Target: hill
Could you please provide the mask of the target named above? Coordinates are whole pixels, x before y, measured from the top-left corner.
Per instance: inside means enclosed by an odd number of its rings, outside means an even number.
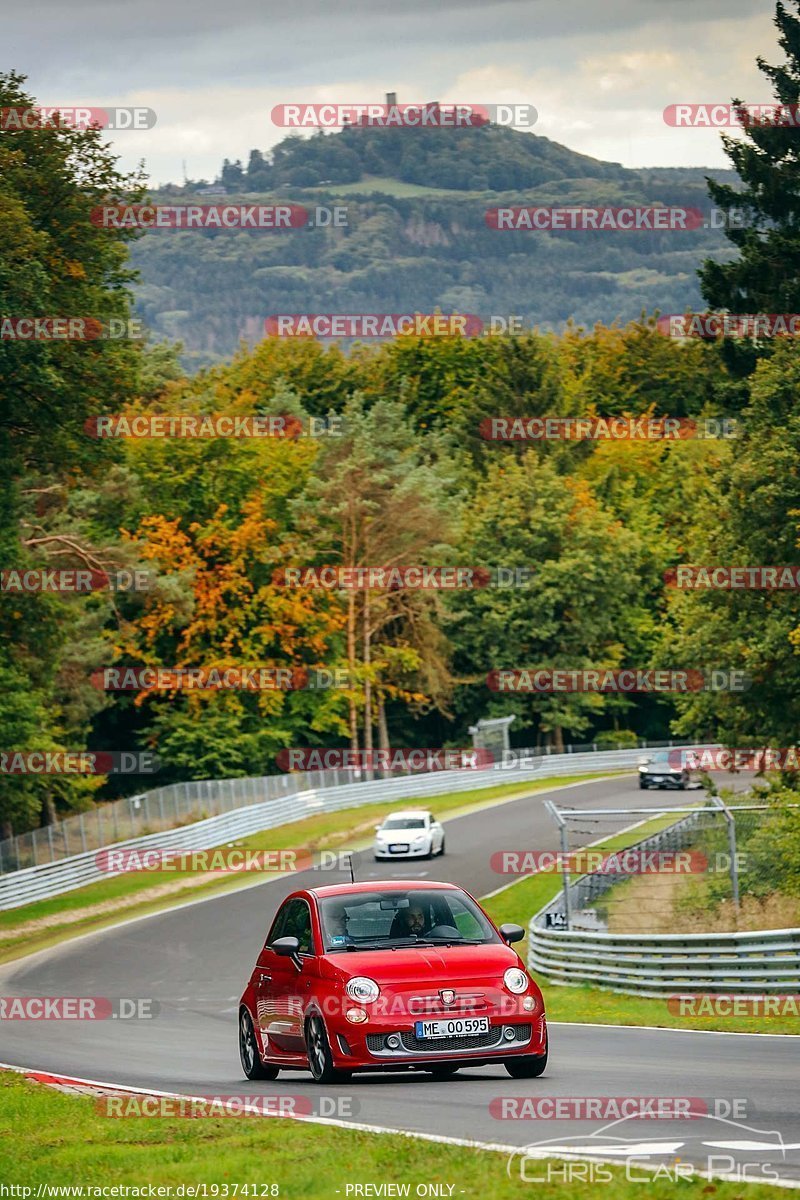
[[[164,203],[293,202],[308,207],[346,205],[347,226],[306,227],[283,232],[191,231],[146,234],[134,247],[134,262],[143,275],[137,295],[138,308],[156,334],[183,341],[188,365],[199,366],[230,355],[241,339],[253,343],[262,337],[264,317],[275,313],[450,311],[518,317],[525,325],[557,330],[571,319],[583,326],[637,318],[643,310],[669,312],[702,307],[695,271],[703,257],[730,253],[720,231],[709,226],[687,231],[499,231],[486,227],[487,208],[519,205],[561,206],[679,205],[709,209],[704,170],[692,168],[634,170],[579,154],[547,138],[490,125],[476,129],[349,129],[305,138],[290,135],[268,155],[252,150],[247,166],[225,160],[217,184],[226,193],[207,196],[203,182],[164,188],[152,198]],[[714,171],[713,178],[734,181],[732,171]]]

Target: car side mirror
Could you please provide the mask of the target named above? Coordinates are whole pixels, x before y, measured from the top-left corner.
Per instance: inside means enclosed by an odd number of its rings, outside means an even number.
[[[381,830],[382,826],[380,825],[376,825],[374,828],[375,832],[377,832]]]
[[[290,958],[299,971],[302,969],[302,961],[299,955],[299,941],[297,937],[291,936],[286,936],[277,939],[270,944],[270,949],[280,956]]]
[[[505,942],[509,944],[522,940],[525,935],[525,930],[519,925],[512,923],[504,923],[499,927],[499,931]]]

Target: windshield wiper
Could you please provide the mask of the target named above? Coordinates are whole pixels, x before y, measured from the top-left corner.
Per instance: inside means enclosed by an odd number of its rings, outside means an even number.
[[[382,939],[376,939],[370,942],[350,943],[343,947],[335,947],[336,950],[343,949],[350,951],[356,951],[364,949],[409,948],[420,945],[434,945],[435,943],[419,939],[415,936],[409,937],[393,937],[387,935]]]

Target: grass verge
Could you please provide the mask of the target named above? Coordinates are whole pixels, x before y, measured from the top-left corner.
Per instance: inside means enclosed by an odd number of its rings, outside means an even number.
[[[239,1196],[278,1197],[287,1200],[347,1197],[347,1184],[405,1184],[413,1197],[419,1185],[439,1185],[441,1190],[429,1194],[479,1200],[532,1196],[568,1200],[586,1200],[586,1181],[558,1182],[530,1184],[507,1175],[505,1155],[394,1135],[382,1135],[270,1118],[176,1119],[112,1119],[99,1115],[91,1098],[64,1094],[9,1073],[0,1073],[0,1177],[8,1184],[32,1189],[20,1198],[36,1197],[39,1186],[88,1187],[126,1186],[140,1188],[155,1184],[173,1189],[187,1185],[183,1194],[233,1200],[235,1183],[240,1186]],[[740,1200],[746,1185],[698,1178],[680,1183],[680,1196],[695,1200],[712,1191],[719,1200]],[[641,1184],[626,1180],[624,1164],[606,1168],[612,1181],[602,1183],[606,1200],[631,1200],[642,1195]],[[675,1182],[662,1178],[649,1183],[646,1193],[661,1200],[675,1200]],[[762,1184],[747,1184],[747,1200],[766,1200],[782,1194],[778,1188]],[[547,1163],[528,1166],[544,1177]],[[248,1193],[241,1192],[241,1184],[251,1185]]]
[[[67,938],[115,924],[119,919],[163,911],[186,900],[218,894],[253,883],[253,873],[204,873],[181,870],[167,873],[130,872],[108,878],[64,894],[0,913],[0,963],[61,942]],[[560,778],[544,778],[528,784],[515,783],[427,798],[423,801],[406,798],[327,813],[314,813],[303,819],[228,844],[247,850],[282,850],[302,848],[311,851],[368,847],[375,824],[391,811],[413,804],[428,804],[439,817],[462,815],[489,805],[559,786],[613,776],[610,772],[597,772]]]
[[[548,1016],[551,1021],[577,1022],[730,1032],[800,1034],[800,1019],[791,1015],[726,1016],[714,1015],[684,1016],[668,1011],[667,998],[639,997],[589,986],[557,985],[538,977],[543,992]],[[527,930],[531,917],[560,891],[561,877],[550,873],[527,876],[496,895],[481,902],[496,923],[513,922],[526,928],[526,938],[519,946],[520,955],[527,961]],[[671,816],[649,821],[634,832],[614,836],[599,844],[598,849],[613,851],[630,845],[675,819]]]

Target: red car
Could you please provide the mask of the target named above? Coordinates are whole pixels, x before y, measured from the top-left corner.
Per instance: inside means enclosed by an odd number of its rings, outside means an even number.
[[[275,1079],[280,1070],[310,1070],[316,1082],[325,1083],[348,1078],[352,1071],[422,1069],[441,1079],[453,1075],[460,1067],[502,1063],[513,1078],[539,1077],[547,1064],[547,1032],[542,994],[510,944],[525,936],[521,926],[508,924],[496,928],[475,900],[461,888],[445,883],[391,881],[333,885],[297,891],[282,902],[239,1005],[240,1057],[248,1079]]]

